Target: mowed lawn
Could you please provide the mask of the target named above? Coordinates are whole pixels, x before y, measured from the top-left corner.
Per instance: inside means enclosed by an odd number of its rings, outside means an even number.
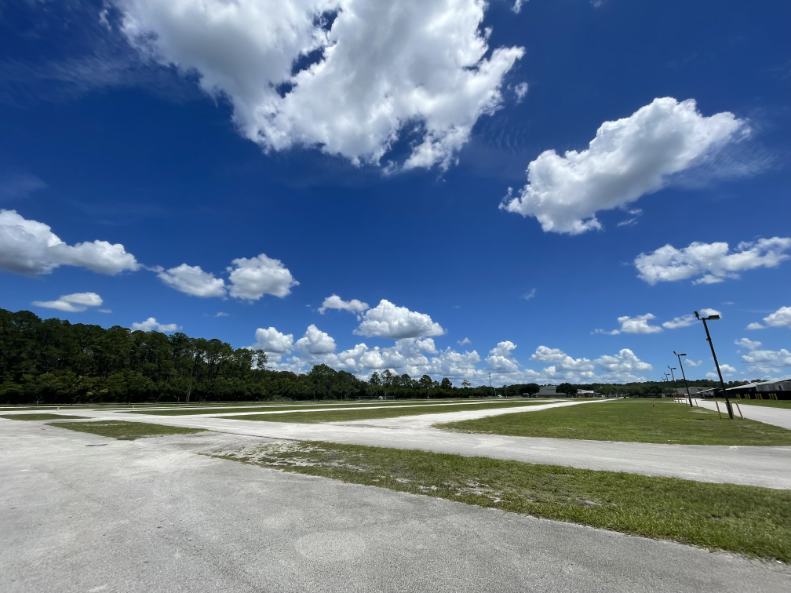
[[[737,485],[706,483],[680,479],[532,464],[514,461],[417,451],[317,442],[289,442],[254,447],[223,453],[220,457],[286,471],[337,479],[345,482],[382,487],[398,491],[431,496],[555,520],[575,523],[658,539],[666,539],[708,548],[732,551],[755,557],[791,561],[791,491]]]
[[[202,429],[198,429],[168,426],[146,423],[119,421],[100,421],[50,423],[49,426],[114,438],[120,440],[133,440],[144,437],[163,436],[177,434],[192,434],[206,431]]]
[[[342,410],[326,410],[311,412],[304,412],[273,414],[255,414],[225,418],[236,420],[299,423],[319,423],[391,418],[395,417],[445,413],[486,409],[500,409],[544,404],[545,402],[521,402],[486,403],[477,405],[469,405],[461,404],[441,406],[393,406],[385,408]]]
[[[529,437],[563,438],[608,441],[703,445],[776,446],[791,446],[791,431],[751,420],[720,418],[716,411],[669,402],[630,399],[545,410],[540,412],[504,415],[473,420],[439,424],[434,427],[455,431]]]
[[[142,414],[167,416],[204,415],[213,414],[259,412],[294,411],[302,409],[334,410],[338,408],[350,407],[363,409],[382,406],[386,407],[423,406],[440,406],[444,404],[462,404],[457,401],[427,400],[403,400],[401,401],[374,401],[363,403],[354,401],[350,402],[340,402],[331,404],[321,403],[299,403],[287,405],[265,405],[241,407],[224,407],[138,411],[130,411],[129,414]],[[490,402],[479,402],[474,401],[464,404],[472,409],[481,404]]]

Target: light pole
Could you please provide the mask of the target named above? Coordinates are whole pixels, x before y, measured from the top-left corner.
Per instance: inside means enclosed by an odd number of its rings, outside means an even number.
[[[493,394],[494,392],[492,385],[491,373],[489,373],[490,387],[490,389],[492,390]],[[493,395],[494,398],[494,394]]]
[[[686,390],[688,397],[689,404],[691,407],[693,406],[690,394],[683,367],[683,363],[681,361],[681,357],[687,354],[679,354],[673,351],[676,356],[677,356],[682,373],[683,378],[685,385]]]
[[[668,389],[669,388],[670,380],[670,376],[668,373],[664,373],[664,378],[668,385]]]
[[[726,406],[730,420],[734,418],[731,404],[725,387],[723,378],[710,335],[707,324],[707,320],[719,320],[721,316],[717,314],[706,317],[701,317],[696,310],[694,313],[695,317],[703,322],[707,337],[707,341],[709,342],[713,357],[717,370],[721,385],[722,391],[726,401]]]
[[[674,368],[676,367],[671,367],[668,365],[669,370],[670,368],[672,380],[673,397],[675,400],[676,390],[677,388],[675,383],[675,379],[673,371],[678,369]]]

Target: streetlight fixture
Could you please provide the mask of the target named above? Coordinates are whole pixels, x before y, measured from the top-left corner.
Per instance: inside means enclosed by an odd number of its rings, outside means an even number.
[[[673,352],[678,358],[679,364],[682,371],[682,374],[686,390],[688,397],[689,404],[691,407],[693,406],[689,389],[688,384],[686,380],[685,373],[683,368],[683,364],[681,361],[681,357],[687,355],[683,353],[679,354],[674,351]]]
[[[678,369],[674,368],[676,367],[671,367],[668,365],[669,370],[670,368],[672,380],[673,397],[675,398],[676,392],[677,387],[676,386],[675,379],[673,371]]]
[[[703,322],[707,337],[707,341],[709,342],[713,357],[717,370],[723,394],[725,398],[727,411],[730,419],[734,419],[733,410],[725,387],[723,378],[710,335],[707,324],[707,321],[720,320],[720,315],[716,314],[705,317],[701,317],[697,311],[694,312],[695,317]]]

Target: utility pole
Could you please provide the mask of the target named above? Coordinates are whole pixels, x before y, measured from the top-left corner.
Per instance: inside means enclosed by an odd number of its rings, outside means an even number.
[[[688,398],[689,405],[692,407],[693,405],[688,385],[683,367],[683,364],[680,357],[687,355],[685,353],[679,354],[673,351],[676,356],[677,356],[682,373],[683,378]]]
[[[734,419],[733,410],[725,387],[723,378],[710,335],[706,322],[709,320],[720,320],[720,315],[710,315],[707,317],[700,317],[697,311],[694,311],[695,317],[703,322],[707,337],[707,341],[709,342],[711,350],[721,385],[722,392],[726,402],[726,406],[728,413],[730,419]]]
[[[673,371],[678,369],[669,366],[667,367],[671,370],[671,374],[673,385],[673,397],[675,400],[676,390],[676,386],[675,379]]]
[[[494,390],[492,386],[492,382],[491,373],[489,373],[490,389],[492,390],[493,396],[494,398]]]

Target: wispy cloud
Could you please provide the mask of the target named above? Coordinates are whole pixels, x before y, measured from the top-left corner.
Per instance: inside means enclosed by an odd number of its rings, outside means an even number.
[[[36,176],[23,173],[16,174],[0,175],[0,200],[26,198],[36,191],[46,188],[47,184]]]

